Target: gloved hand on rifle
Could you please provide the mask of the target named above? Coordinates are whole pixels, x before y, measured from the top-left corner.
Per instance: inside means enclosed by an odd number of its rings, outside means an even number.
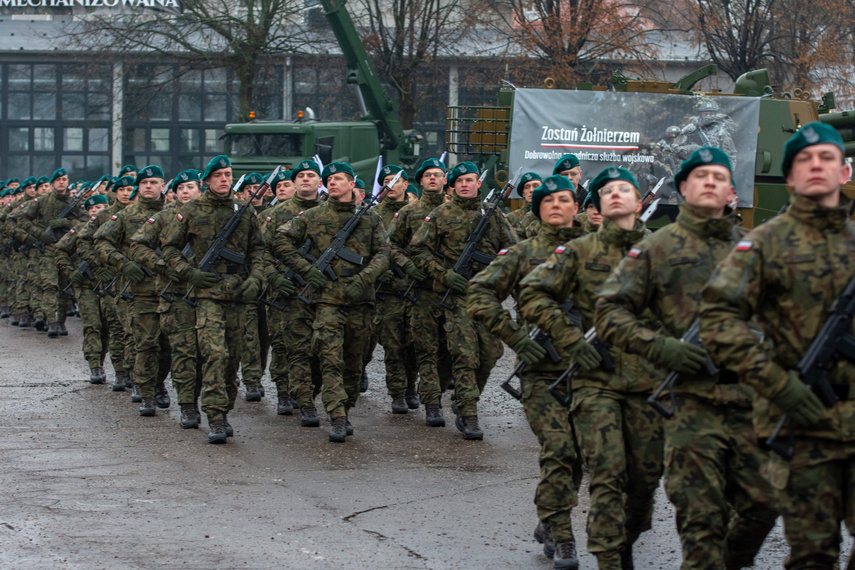
[[[74,270],[70,275],[69,280],[77,286],[81,286],[83,283],[85,278],[83,274],[78,270]]]
[[[28,234],[25,238],[25,243],[30,246],[35,246],[38,244],[39,240]]]
[[[122,274],[132,281],[134,283],[140,283],[145,277],[145,273],[135,262],[128,260],[122,263],[121,270]]]
[[[296,291],[296,286],[288,279],[283,275],[277,272],[270,281],[271,285],[278,293],[284,297],[292,297]]]
[[[404,272],[408,278],[418,281],[423,281],[426,279],[426,275],[416,267],[413,261],[408,261],[403,267]]]
[[[49,221],[48,225],[52,229],[60,229],[58,228],[66,229],[71,227],[71,221],[65,218],[57,218]]]
[[[257,298],[261,285],[260,280],[253,276],[249,276],[242,284],[240,290],[241,300],[245,303],[251,303],[257,300]]]
[[[691,343],[681,341],[673,337],[660,337],[655,341],[650,354],[650,361],[670,371],[674,371],[678,373],[692,375],[700,371],[706,360],[707,354],[705,350]]]
[[[792,418],[795,425],[804,427],[808,427],[818,423],[822,415],[824,406],[819,398],[799,377],[797,372],[790,370],[787,375],[787,381],[783,389],[771,397],[771,401]]]
[[[464,277],[452,269],[448,271],[444,280],[445,285],[456,292],[460,293],[464,293],[468,286],[468,280]]]
[[[211,287],[216,283],[217,279],[216,274],[209,272],[205,272],[198,269],[193,269],[188,279],[189,282],[195,287],[202,289]]]
[[[572,361],[577,362],[583,370],[592,370],[598,367],[602,361],[602,357],[596,349],[583,338],[581,338],[568,346],[567,351],[568,355]]]
[[[45,230],[45,231],[40,232],[39,236],[39,240],[45,243],[56,243],[56,240],[53,235]],[[29,244],[29,239],[28,242]]]
[[[350,303],[353,303],[361,299],[367,287],[359,275],[353,277],[347,286],[345,293],[345,300]]]
[[[533,365],[541,361],[546,355],[546,350],[527,335],[512,345],[512,348],[521,360],[528,365]]]
[[[97,269],[96,269],[95,273],[99,280],[101,280],[105,286],[111,282],[116,277],[111,270],[107,268],[102,267]]]
[[[329,281],[327,277],[320,270],[313,266],[307,271],[304,277],[305,281],[314,287],[318,289],[324,287]]]
[[[388,270],[379,278],[379,282],[384,284],[388,284],[393,282],[395,278],[394,271]]]
[[[180,274],[170,266],[167,266],[164,271],[164,275],[169,279],[174,282],[178,282],[182,281]]]

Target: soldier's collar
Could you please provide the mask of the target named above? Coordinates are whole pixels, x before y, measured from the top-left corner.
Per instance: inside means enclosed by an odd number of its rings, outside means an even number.
[[[445,193],[441,191],[439,192],[433,192],[423,191],[420,200],[425,202],[433,206],[437,206],[443,203],[445,199]]]
[[[832,208],[824,207],[806,197],[793,193],[790,198],[790,205],[787,212],[798,220],[819,230],[829,229],[838,231],[844,228],[849,217],[849,212],[852,206],[852,200],[841,192],[839,206]]]
[[[644,224],[637,220],[632,230],[624,230],[611,220],[604,218],[598,233],[607,243],[623,246],[630,246],[643,239],[645,232],[645,228]]]
[[[335,211],[340,212],[345,212],[347,211],[354,212],[356,206],[354,200],[347,202],[342,202],[331,198],[325,203],[331,208]]]
[[[471,198],[464,198],[453,192],[452,197],[452,202],[457,205],[463,209],[468,210],[473,210],[478,209],[481,205],[481,200],[480,196],[476,196]]]
[[[699,213],[683,202],[679,206],[679,213],[677,219],[677,223],[685,229],[703,238],[715,237],[721,239],[729,239],[732,231],[734,222],[733,217],[725,215],[721,218],[712,218]]]

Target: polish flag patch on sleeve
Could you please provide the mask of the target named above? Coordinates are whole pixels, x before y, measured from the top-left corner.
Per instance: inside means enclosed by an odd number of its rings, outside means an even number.
[[[564,244],[560,245],[555,249],[554,253],[560,254],[567,250],[566,245],[562,245]]]
[[[91,216],[90,219],[91,221],[95,221],[96,220],[96,216]]]
[[[180,212],[177,216],[178,221],[183,221],[183,216]]]
[[[737,243],[736,250],[742,252],[746,251],[750,251],[753,245],[753,242],[749,240],[742,240]]]
[[[111,220],[117,220],[117,215],[112,215],[111,218]]]
[[[641,255],[642,251],[638,248],[631,248],[629,252],[628,251],[628,256],[632,258],[637,258]]]
[[[424,220],[426,222],[430,222],[431,219],[430,216],[426,216]]]
[[[69,232],[70,234],[74,234],[75,233],[74,229],[70,229]]]
[[[271,217],[268,216],[266,219],[266,222],[270,222],[271,221]]]
[[[508,248],[504,248],[497,252],[498,257],[499,256],[502,256],[506,254],[508,252]]]
[[[397,218],[399,214],[400,213],[396,212],[395,211],[394,218]]]
[[[155,219],[152,217],[150,217],[147,221],[149,222],[147,223],[153,224],[155,223]]]

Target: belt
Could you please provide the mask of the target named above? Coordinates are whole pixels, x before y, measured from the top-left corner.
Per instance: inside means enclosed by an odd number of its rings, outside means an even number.
[[[718,384],[728,385],[735,384],[739,384],[739,379],[737,374],[731,370],[727,369],[721,369],[719,375]]]
[[[218,273],[225,274],[238,274],[244,272],[245,266],[240,264],[228,263],[223,263],[217,264],[216,269]]]

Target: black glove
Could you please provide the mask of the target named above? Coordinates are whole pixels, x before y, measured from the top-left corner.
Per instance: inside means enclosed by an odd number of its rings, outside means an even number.
[[[124,275],[134,283],[140,283],[145,277],[145,273],[137,264],[129,260],[122,263],[121,270],[122,274]]]
[[[304,277],[305,281],[314,287],[319,289],[325,286],[329,281],[325,275],[320,270],[313,266],[307,271]]]

